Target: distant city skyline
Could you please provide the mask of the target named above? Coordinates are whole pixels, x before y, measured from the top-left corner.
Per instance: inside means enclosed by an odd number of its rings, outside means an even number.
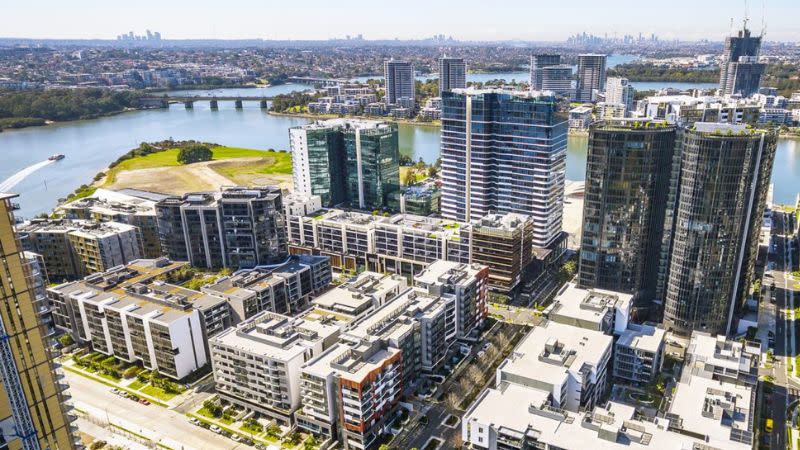
[[[745,9],[743,3],[726,0],[675,0],[667,5],[625,0],[606,2],[582,0],[558,4],[507,0],[490,6],[477,0],[464,0],[455,7],[450,2],[438,1],[407,0],[401,8],[388,8],[384,3],[346,0],[333,3],[320,0],[289,2],[238,0],[226,2],[175,0],[167,2],[151,0],[115,4],[113,8],[98,0],[76,0],[68,2],[45,0],[40,2],[14,2],[4,6],[5,20],[0,37],[46,39],[114,39],[122,33],[144,34],[147,29],[161,32],[163,39],[256,39],[279,40],[323,40],[361,35],[368,40],[393,39],[421,39],[441,34],[459,40],[485,40],[564,41],[572,34],[586,32],[600,36],[621,37],[626,34],[649,36],[654,33],[663,40],[721,40],[730,32],[730,19],[734,18],[734,28],[740,28]],[[767,41],[800,41],[800,30],[793,22],[800,14],[800,3],[795,0],[766,0]],[[751,0],[749,11],[751,29],[760,34],[762,26],[762,4]]]

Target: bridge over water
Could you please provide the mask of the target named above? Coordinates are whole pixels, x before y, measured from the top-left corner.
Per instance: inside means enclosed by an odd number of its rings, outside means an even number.
[[[269,107],[269,102],[273,97],[226,96],[178,96],[166,94],[162,96],[150,96],[140,98],[140,106],[148,108],[168,108],[171,103],[183,103],[186,109],[192,109],[195,102],[204,101],[208,101],[212,110],[218,110],[219,102],[232,101],[237,109],[241,109],[244,102],[259,102],[261,108],[265,109]]]

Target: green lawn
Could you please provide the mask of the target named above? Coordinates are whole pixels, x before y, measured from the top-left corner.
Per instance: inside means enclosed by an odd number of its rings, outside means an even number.
[[[178,394],[168,393],[161,388],[149,385],[140,390],[145,394],[157,398],[164,401],[168,401]]]
[[[283,152],[272,152],[260,150],[220,146],[212,148],[213,156],[212,160],[216,161],[236,158],[255,157],[274,157],[276,162],[262,173],[280,173],[291,174],[291,154]],[[106,185],[114,183],[117,172],[151,168],[179,166],[177,159],[179,149],[175,148],[129,159],[122,162],[108,171]]]
[[[129,389],[138,390],[139,390],[146,385],[142,382],[138,380],[136,380],[129,385],[128,386]]]

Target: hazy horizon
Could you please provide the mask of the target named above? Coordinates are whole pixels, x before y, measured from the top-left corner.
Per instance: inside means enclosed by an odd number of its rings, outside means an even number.
[[[458,3],[438,1],[407,0],[390,8],[381,2],[308,0],[295,3],[249,0],[234,0],[226,2],[176,0],[168,1],[145,0],[108,7],[108,3],[97,0],[75,0],[68,2],[46,0],[38,2],[16,2],[4,6],[6,20],[3,24],[2,38],[35,39],[115,39],[117,35],[132,31],[139,36],[148,30],[160,32],[163,39],[216,39],[327,40],[362,34],[365,40],[418,40],[441,34],[462,41],[502,41],[559,42],[574,34],[584,32],[600,36],[617,37],[655,34],[663,40],[703,40],[720,41],[731,31],[731,18],[735,29],[740,28],[745,11],[744,3],[727,0],[677,0],[654,7],[632,0],[607,1],[574,0],[567,5],[517,0],[508,0],[489,4],[475,0],[464,0]],[[758,34],[762,28],[762,15],[766,22],[767,39],[771,41],[800,41],[800,28],[795,23],[800,14],[800,0],[764,0],[766,15],[762,14],[762,2],[752,2],[749,8],[750,28]]]

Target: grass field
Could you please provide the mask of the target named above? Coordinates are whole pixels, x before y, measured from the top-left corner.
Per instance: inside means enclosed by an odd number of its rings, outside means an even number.
[[[400,166],[400,179],[401,185],[405,185],[406,178],[408,171],[415,171],[415,182],[417,183],[424,180],[428,178],[427,170],[425,169],[420,170],[412,166]]]
[[[273,164],[265,163],[261,173],[291,174],[291,157],[289,153],[265,151],[232,147],[219,146],[212,148],[213,161],[219,161],[240,158],[272,158]],[[121,172],[143,169],[181,166],[177,160],[179,149],[170,149],[164,151],[130,159],[124,161],[108,171],[104,186],[112,185],[116,180],[116,175]]]

